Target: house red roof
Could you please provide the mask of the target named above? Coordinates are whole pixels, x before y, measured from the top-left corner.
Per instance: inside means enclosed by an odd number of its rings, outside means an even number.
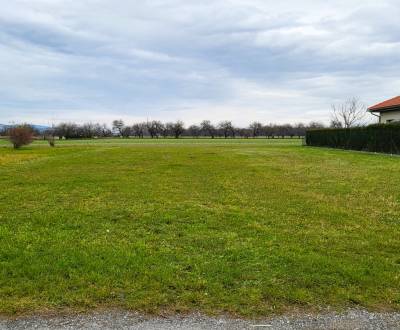
[[[400,108],[400,96],[398,96],[368,108],[369,111],[374,112],[378,112],[382,111],[391,110],[394,108]]]

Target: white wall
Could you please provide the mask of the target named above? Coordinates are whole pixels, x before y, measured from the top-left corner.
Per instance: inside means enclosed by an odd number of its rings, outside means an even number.
[[[380,123],[387,123],[388,120],[399,121],[400,121],[400,110],[398,111],[394,111],[382,112],[380,116]]]

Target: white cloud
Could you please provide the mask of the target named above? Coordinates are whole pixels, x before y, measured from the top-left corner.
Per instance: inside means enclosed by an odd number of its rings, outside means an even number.
[[[349,0],[317,1],[313,0],[276,2],[271,0],[206,0],[201,2],[189,0],[122,1],[84,0],[73,2],[62,0],[0,0],[0,85],[0,123],[12,121],[31,121],[37,123],[46,123],[50,120],[107,121],[120,117],[131,121],[145,118],[180,119],[190,123],[206,118],[216,121],[228,118],[238,124],[245,124],[253,120],[287,122],[329,119],[330,105],[355,94],[369,104],[400,93],[399,60],[400,53],[400,28],[398,21],[400,10],[396,0],[364,1]]]

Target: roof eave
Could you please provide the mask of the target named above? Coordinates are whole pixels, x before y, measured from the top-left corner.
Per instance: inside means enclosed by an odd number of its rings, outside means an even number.
[[[400,111],[400,106],[391,106],[393,107],[376,108],[374,110],[373,106],[372,108],[368,108],[368,111],[371,112],[379,112],[396,111]]]

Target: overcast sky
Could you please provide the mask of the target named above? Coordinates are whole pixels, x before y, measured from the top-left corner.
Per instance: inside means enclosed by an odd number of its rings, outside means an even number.
[[[329,122],[330,104],[358,95],[368,106],[400,94],[400,4],[398,0],[280,0],[130,0],[0,0],[0,123],[21,122],[47,124],[69,121],[83,122],[89,121],[110,123],[113,119],[121,118],[130,123],[138,120],[157,119],[166,121],[180,119],[188,123],[196,123],[205,118],[217,122],[225,118],[240,126],[255,120],[279,123],[318,120]]]

